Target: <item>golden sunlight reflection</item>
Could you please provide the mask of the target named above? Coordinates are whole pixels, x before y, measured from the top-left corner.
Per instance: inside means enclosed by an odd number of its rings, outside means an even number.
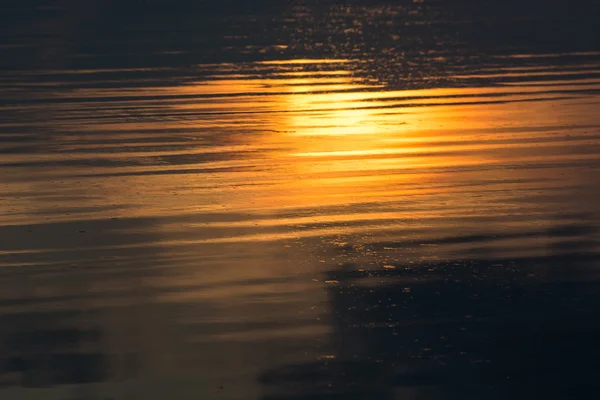
[[[185,195],[197,198],[196,207],[207,211],[212,208],[253,212],[271,212],[288,208],[322,207],[340,204],[375,202],[429,193],[433,184],[439,186],[439,194],[461,196],[460,187],[452,184],[465,178],[467,173],[450,173],[458,168],[470,170],[484,179],[490,166],[508,162],[534,162],[551,156],[558,162],[568,162],[571,157],[587,157],[580,154],[560,151],[568,142],[547,133],[532,134],[532,127],[561,128],[565,114],[582,124],[588,119],[584,107],[568,107],[578,99],[558,97],[557,93],[546,87],[521,87],[517,90],[510,86],[463,88],[438,88],[415,90],[382,90],[381,86],[369,85],[357,80],[344,66],[348,60],[290,60],[259,63],[274,68],[260,76],[208,80],[176,87],[152,89],[161,92],[170,92],[173,98],[170,104],[185,123],[198,129],[198,139],[208,138],[212,129],[220,128],[218,147],[208,147],[210,152],[237,155],[202,163],[202,168],[213,172],[202,180],[210,185],[200,185],[195,174],[178,175],[179,188],[186,188],[171,206],[190,204]],[[550,111],[558,102],[565,105],[562,120]],[[188,154],[206,154],[204,145],[184,150]],[[326,68],[313,71],[301,69],[320,64]],[[235,169],[235,173],[220,170],[224,168]],[[504,178],[495,172],[494,179]],[[198,168],[192,165],[178,168]],[[139,167],[146,170],[154,167]]]
[[[0,352],[0,400],[201,399],[237,400],[395,398],[433,398],[491,398],[478,392],[532,394],[519,388],[561,379],[584,391],[597,375],[597,286],[600,251],[600,52],[593,50],[594,13],[580,12],[557,19],[563,7],[511,7],[517,0],[505,2],[422,1],[244,0],[170,2],[165,1],[33,0],[2,8],[0,56]],[[569,29],[573,23],[586,26],[579,36]],[[528,35],[534,25],[540,35]]]

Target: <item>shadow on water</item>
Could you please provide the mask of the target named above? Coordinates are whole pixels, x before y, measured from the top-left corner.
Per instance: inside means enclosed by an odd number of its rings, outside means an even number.
[[[326,273],[333,317],[332,354],[314,363],[284,366],[263,373],[259,379],[264,388],[264,400],[287,399],[471,399],[543,398],[548,399],[586,398],[597,389],[600,381],[600,323],[598,319],[600,284],[597,279],[598,256],[596,243],[591,239],[598,230],[583,223],[553,227],[546,235],[571,244],[550,246],[545,256],[496,259],[483,257],[455,262],[394,263],[373,269],[350,263]],[[371,249],[390,249],[393,243],[374,243]],[[477,237],[450,240],[477,242]]]
[[[6,351],[2,367],[3,378],[1,384],[5,386],[15,384],[25,387],[40,387],[52,385],[97,382],[108,380],[109,362],[108,357],[104,354],[96,352],[83,354],[70,351],[56,351],[62,349],[90,345],[95,345],[102,340],[102,331],[97,329],[87,331],[71,328],[61,328],[53,327],[59,320],[38,315],[29,315],[16,318],[6,318],[4,322],[8,325],[22,327],[20,331],[6,333],[4,338]],[[44,329],[38,329],[42,325],[48,326]]]
[[[153,266],[147,260],[160,258],[160,247],[145,246],[143,252],[137,247],[142,241],[151,239],[152,234],[135,236],[119,233],[119,229],[125,225],[137,227],[141,230],[152,230],[153,222],[148,219],[112,219],[99,220],[54,222],[0,227],[0,261],[3,266],[0,276],[2,291],[0,295],[0,389],[27,388],[47,388],[65,384],[64,393],[101,395],[92,388],[86,389],[72,385],[96,383],[134,378],[143,371],[160,364],[154,358],[169,352],[169,334],[163,330],[166,319],[161,306],[152,306],[158,295],[157,291],[144,285],[145,280],[167,277],[158,264]]]

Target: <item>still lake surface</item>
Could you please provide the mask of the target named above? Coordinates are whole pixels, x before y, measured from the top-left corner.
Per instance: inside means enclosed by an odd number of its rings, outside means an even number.
[[[563,3],[469,2],[300,1],[146,2],[10,2],[0,19],[0,379],[1,400],[252,399],[586,399],[600,381],[600,273],[600,51],[596,6],[569,6]]]

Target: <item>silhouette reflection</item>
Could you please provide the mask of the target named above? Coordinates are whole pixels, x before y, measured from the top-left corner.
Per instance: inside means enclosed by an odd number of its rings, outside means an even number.
[[[109,361],[107,355],[100,353],[74,353],[66,349],[74,348],[87,345],[95,346],[101,340],[101,331],[82,331],[76,328],[56,329],[40,329],[34,327],[42,325],[43,317],[36,321],[36,316],[31,316],[32,327],[30,332],[21,327],[17,332],[8,334],[4,344],[6,349],[3,369],[1,373],[3,385],[14,384],[25,387],[41,387],[60,384],[69,384],[99,382],[108,379]],[[21,326],[21,321],[14,321],[8,318],[6,322],[14,327]],[[22,320],[28,316],[22,315],[18,318]]]
[[[596,275],[600,260],[595,227],[583,224],[570,224],[553,227],[547,234],[570,244],[565,252],[565,246],[550,247],[548,255],[510,258],[472,258],[461,261],[398,263],[367,267],[362,264],[348,263],[326,273],[333,316],[332,354],[314,363],[291,365],[264,372],[259,379],[265,389],[264,400],[285,399],[479,399],[584,398],[600,385],[600,322],[596,316],[600,307],[600,285]],[[373,243],[371,248],[390,249],[391,243]],[[531,231],[530,236],[541,235]]]

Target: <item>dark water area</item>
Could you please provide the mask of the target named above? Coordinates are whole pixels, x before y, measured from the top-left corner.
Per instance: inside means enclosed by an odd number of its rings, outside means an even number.
[[[600,389],[600,104],[600,2],[427,0],[421,1],[314,0],[130,1],[6,1],[0,17],[0,400],[253,399],[260,400],[375,399],[589,399]]]

